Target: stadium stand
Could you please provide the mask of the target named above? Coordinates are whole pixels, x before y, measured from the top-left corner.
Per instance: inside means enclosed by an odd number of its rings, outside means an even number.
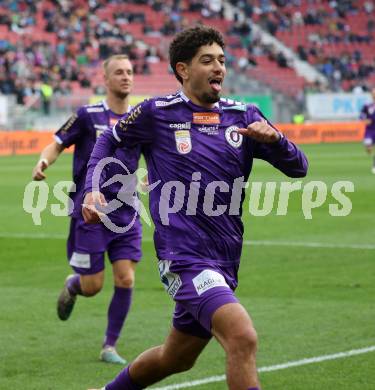
[[[100,93],[103,81],[100,75],[100,61],[112,53],[127,53],[135,65],[137,79],[134,94],[160,95],[176,89],[178,84],[169,70],[166,51],[172,34],[197,22],[214,26],[226,35],[228,47],[228,66],[289,97],[296,98],[301,91],[350,91],[356,88],[367,90],[368,86],[375,83],[375,61],[372,49],[375,28],[374,5],[373,1],[281,0],[193,0],[136,0],[123,2],[118,0],[54,0],[39,2],[28,0],[0,0],[0,94],[15,94],[18,104],[28,104],[40,91],[42,83],[47,83],[53,87],[54,93],[61,96],[85,94],[95,92]],[[328,84],[308,81],[295,70],[295,60],[308,62],[328,80]],[[288,56],[276,46],[264,41],[259,30],[272,35],[282,46],[293,50],[293,56]],[[260,27],[255,33],[254,25]]]
[[[375,27],[374,6],[373,1],[354,1],[350,0],[336,1],[327,1],[319,0],[303,1],[299,0],[291,1],[278,0],[273,3],[269,1],[257,1],[259,11],[252,20],[260,25],[297,53],[300,59],[314,65],[329,81],[329,88],[334,91],[350,91],[357,86],[364,86],[365,80],[370,85],[375,82],[375,58],[372,48]]]

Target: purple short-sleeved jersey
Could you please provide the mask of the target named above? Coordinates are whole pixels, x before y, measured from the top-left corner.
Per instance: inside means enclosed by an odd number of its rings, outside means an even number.
[[[55,134],[56,141],[66,147],[75,145],[73,161],[73,180],[76,186],[76,191],[69,194],[74,203],[74,209],[71,215],[76,218],[82,218],[81,213],[81,206],[83,198],[85,179],[87,171],[87,164],[94,146],[97,139],[104,131],[112,128],[124,115],[118,115],[111,111],[105,101],[95,104],[81,107]],[[116,150],[114,157],[122,161],[132,174],[137,170],[140,153],[140,147],[133,147],[130,149],[124,148]],[[128,205],[124,204],[123,206],[112,213],[112,221],[119,221],[123,225],[128,224],[134,216],[134,209]],[[115,199],[122,186],[121,182],[116,182],[104,188],[103,192],[107,200]],[[123,175],[127,173],[118,165],[111,162],[106,168],[107,172],[106,175],[108,179],[119,173]],[[134,177],[134,182],[129,189],[130,194],[135,194],[135,189],[136,181]]]
[[[241,178],[246,182],[251,171],[254,158],[264,159],[288,176],[295,177],[305,176],[307,169],[307,160],[302,151],[284,137],[278,142],[271,144],[260,143],[237,132],[237,128],[246,128],[250,123],[265,119],[255,106],[222,99],[211,109],[200,107],[191,102],[184,93],[180,92],[174,95],[147,100],[136,107],[110,131],[106,132],[97,142],[90,160],[86,182],[86,192],[91,189],[91,179],[94,168],[100,159],[109,155],[118,147],[130,147],[141,144],[147,164],[150,183],[160,182],[150,193],[150,210],[155,226],[154,240],[158,258],[164,260],[174,260],[185,261],[202,259],[207,262],[225,265],[239,263],[242,247],[243,226],[241,218],[244,193],[242,186],[238,192],[234,190],[234,183]],[[175,212],[171,213],[165,219],[164,210],[174,205],[179,204]],[[165,199],[165,193],[172,194],[171,198]],[[168,193],[166,189],[174,187],[172,191]]]
[[[364,106],[361,111],[360,118],[360,119],[364,120],[368,120],[371,122],[366,125],[366,129],[365,131],[364,140],[365,144],[375,144],[375,102],[374,102],[364,105]]]

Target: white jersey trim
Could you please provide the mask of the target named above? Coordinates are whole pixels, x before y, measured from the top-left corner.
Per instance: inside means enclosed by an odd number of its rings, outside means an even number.
[[[103,107],[88,107],[87,110],[88,113],[103,112],[105,111]]]
[[[115,130],[115,125],[112,129],[112,132],[115,139],[119,142],[121,142],[121,140],[117,133],[116,128]]]
[[[109,107],[106,100],[104,100],[101,102],[105,110],[109,110]]]
[[[101,103],[106,111],[109,111],[110,109],[109,104],[108,106],[107,100],[102,100]],[[129,113],[133,108],[133,106],[129,105],[128,104],[128,108],[126,112],[127,113]]]
[[[54,134],[54,138],[56,142],[60,145],[64,144],[63,143],[63,142],[59,136],[55,135]]]

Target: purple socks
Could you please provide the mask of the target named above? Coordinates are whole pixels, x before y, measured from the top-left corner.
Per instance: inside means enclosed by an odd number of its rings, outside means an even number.
[[[111,302],[108,309],[108,324],[104,341],[102,346],[115,346],[130,307],[132,299],[132,288],[123,288],[115,286]],[[80,283],[80,274],[76,274],[67,280],[67,288],[72,295],[82,295],[82,291]]]
[[[67,287],[69,291],[72,295],[82,295],[82,291],[80,283],[80,276],[79,274],[75,274],[74,276],[68,279],[67,283]]]
[[[132,381],[129,374],[129,369],[130,365],[122,371],[118,375],[113,381],[105,386],[105,390],[142,390],[143,388]]]
[[[110,305],[108,309],[108,324],[105,339],[103,345],[115,346],[118,339],[125,320],[131,304],[132,298],[132,288],[123,288],[115,286],[114,291]]]

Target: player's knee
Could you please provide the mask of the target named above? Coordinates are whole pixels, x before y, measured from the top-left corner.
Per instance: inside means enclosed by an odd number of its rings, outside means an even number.
[[[115,284],[117,287],[126,288],[133,288],[135,279],[133,271],[128,273],[125,273],[118,275],[115,276]]]
[[[229,339],[227,344],[228,348],[227,348],[229,353],[254,354],[256,353],[258,340],[256,330],[251,326],[234,331]]]

